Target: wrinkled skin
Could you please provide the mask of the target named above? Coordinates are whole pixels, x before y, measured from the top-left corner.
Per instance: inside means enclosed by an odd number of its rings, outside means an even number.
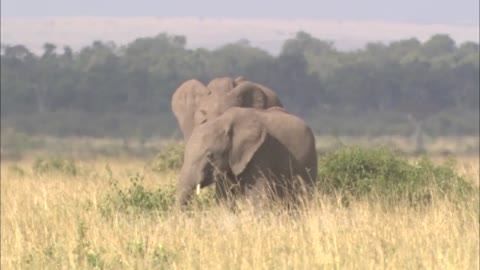
[[[172,110],[179,123],[181,129],[185,140],[187,141],[195,127],[208,121],[220,115],[228,109],[232,107],[249,107],[263,109],[269,108],[274,106],[283,107],[276,94],[270,89],[262,85],[249,82],[242,77],[234,79],[227,77],[215,78],[206,86],[197,80],[189,80],[180,85],[172,96]]]
[[[286,112],[281,108],[276,107],[266,110],[233,107],[229,109],[220,116],[202,125],[196,127],[186,145],[184,161],[179,180],[177,192],[177,202],[179,207],[187,204],[196,186],[205,187],[212,184],[216,185],[216,198],[221,202],[237,196],[244,196],[255,207],[262,205],[270,198],[290,199],[306,192],[312,191],[317,172],[317,159],[313,133],[303,120]]]

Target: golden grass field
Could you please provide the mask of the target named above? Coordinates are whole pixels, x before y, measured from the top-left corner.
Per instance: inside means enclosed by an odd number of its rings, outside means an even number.
[[[233,213],[219,206],[196,212],[144,213],[129,213],[119,210],[106,217],[98,210],[103,198],[112,192],[107,165],[121,188],[129,187],[131,175],[137,172],[145,177],[144,188],[154,189],[176,182],[176,172],[159,174],[150,170],[145,160],[130,158],[99,158],[78,160],[76,164],[81,172],[75,176],[55,172],[40,174],[32,172],[33,159],[24,158],[16,161],[1,161],[1,269],[479,269],[479,202],[478,197],[463,205],[443,200],[434,200],[431,207],[417,209],[401,204],[387,209],[379,202],[353,201],[348,208],[340,207],[334,200],[318,195],[305,211],[295,215],[269,213],[259,217],[247,211]],[[457,171],[479,186],[479,156],[457,156]],[[442,162],[443,157],[433,157],[434,162]]]

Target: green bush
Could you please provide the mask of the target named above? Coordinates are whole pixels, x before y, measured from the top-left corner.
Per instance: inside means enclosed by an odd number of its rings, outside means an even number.
[[[183,163],[184,151],[185,143],[181,142],[172,141],[164,145],[160,152],[153,160],[151,164],[152,170],[158,172],[163,172],[171,170],[179,170]]]
[[[454,163],[450,162],[436,167],[428,158],[423,158],[416,162],[410,162],[405,158],[386,148],[376,148],[344,147],[322,157],[319,162],[318,185],[319,190],[327,194],[335,194],[343,200],[354,198],[380,199],[392,203],[406,200],[414,205],[428,203],[434,198],[465,199],[474,193],[474,187],[462,177],[458,175],[454,169]]]
[[[176,189],[174,185],[169,185],[162,188],[151,190],[144,187],[142,183],[145,178],[137,173],[130,178],[130,186],[124,190],[118,187],[117,181],[111,180],[111,184],[112,192],[111,192],[105,196],[100,204],[100,210],[103,215],[109,217],[113,211],[121,211],[130,213],[149,212],[153,211],[165,213],[173,209],[175,201],[175,195]],[[206,192],[202,192],[201,194],[192,196],[192,201],[189,207],[193,207],[196,209],[207,208],[213,205],[215,200],[213,190],[210,189]]]
[[[170,209],[174,202],[175,188],[171,186],[161,189],[151,191],[146,189],[142,184],[144,177],[138,174],[136,174],[130,178],[130,186],[125,190],[119,189],[117,181],[111,180],[111,184],[112,192],[108,194],[104,197],[100,206],[100,210],[104,215],[108,215],[113,211],[118,211],[120,210],[128,212],[147,211],[153,210],[162,211],[166,211]]]
[[[63,173],[69,175],[76,176],[79,171],[73,159],[66,159],[58,158],[46,159],[38,158],[34,163],[32,169],[35,174],[41,174],[54,172],[58,172]]]

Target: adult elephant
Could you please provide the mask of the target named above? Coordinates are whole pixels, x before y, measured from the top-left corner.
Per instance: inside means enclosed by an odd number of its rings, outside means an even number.
[[[269,195],[288,200],[296,197],[301,193],[312,191],[317,172],[317,156],[315,150],[315,141],[312,131],[303,120],[286,112],[283,108],[275,107],[265,110],[259,110],[252,108],[243,108],[233,107],[218,117],[202,125],[196,127],[186,145],[183,164],[180,175],[177,192],[177,202],[180,207],[186,204],[197,186],[204,187],[212,184],[216,184],[216,196],[219,201],[223,201],[231,196],[243,195],[256,206],[264,204]]]
[[[241,77],[234,79],[227,77],[215,78],[206,86],[202,83],[194,79],[186,81],[177,88],[172,97],[172,110],[178,122],[184,136],[187,141],[194,127],[204,123],[213,118],[218,116],[231,107],[248,107],[264,109],[269,108],[274,106],[283,107],[275,92],[267,87],[247,81]]]

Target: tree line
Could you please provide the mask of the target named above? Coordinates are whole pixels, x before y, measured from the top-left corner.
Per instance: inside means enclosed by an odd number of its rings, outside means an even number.
[[[2,130],[9,128],[29,134],[49,134],[59,136],[78,135],[128,137],[172,136],[180,134],[170,107],[171,94],[185,80],[196,78],[206,83],[216,76],[243,76],[249,80],[266,85],[276,91],[288,111],[300,115],[320,134],[376,135],[397,134],[411,134],[413,130],[431,135],[454,135],[479,134],[479,44],[471,41],[458,44],[446,34],[435,34],[423,43],[414,38],[396,41],[388,44],[371,42],[361,49],[350,51],[338,51],[332,42],[314,37],[305,32],[298,32],[295,37],[285,40],[280,55],[273,55],[242,40],[212,50],[187,48],[187,37],[162,33],[154,37],[141,38],[122,46],[109,42],[96,41],[76,52],[69,47],[58,48],[55,44],[45,43],[42,54],[34,54],[26,46],[1,44],[1,108]]]

